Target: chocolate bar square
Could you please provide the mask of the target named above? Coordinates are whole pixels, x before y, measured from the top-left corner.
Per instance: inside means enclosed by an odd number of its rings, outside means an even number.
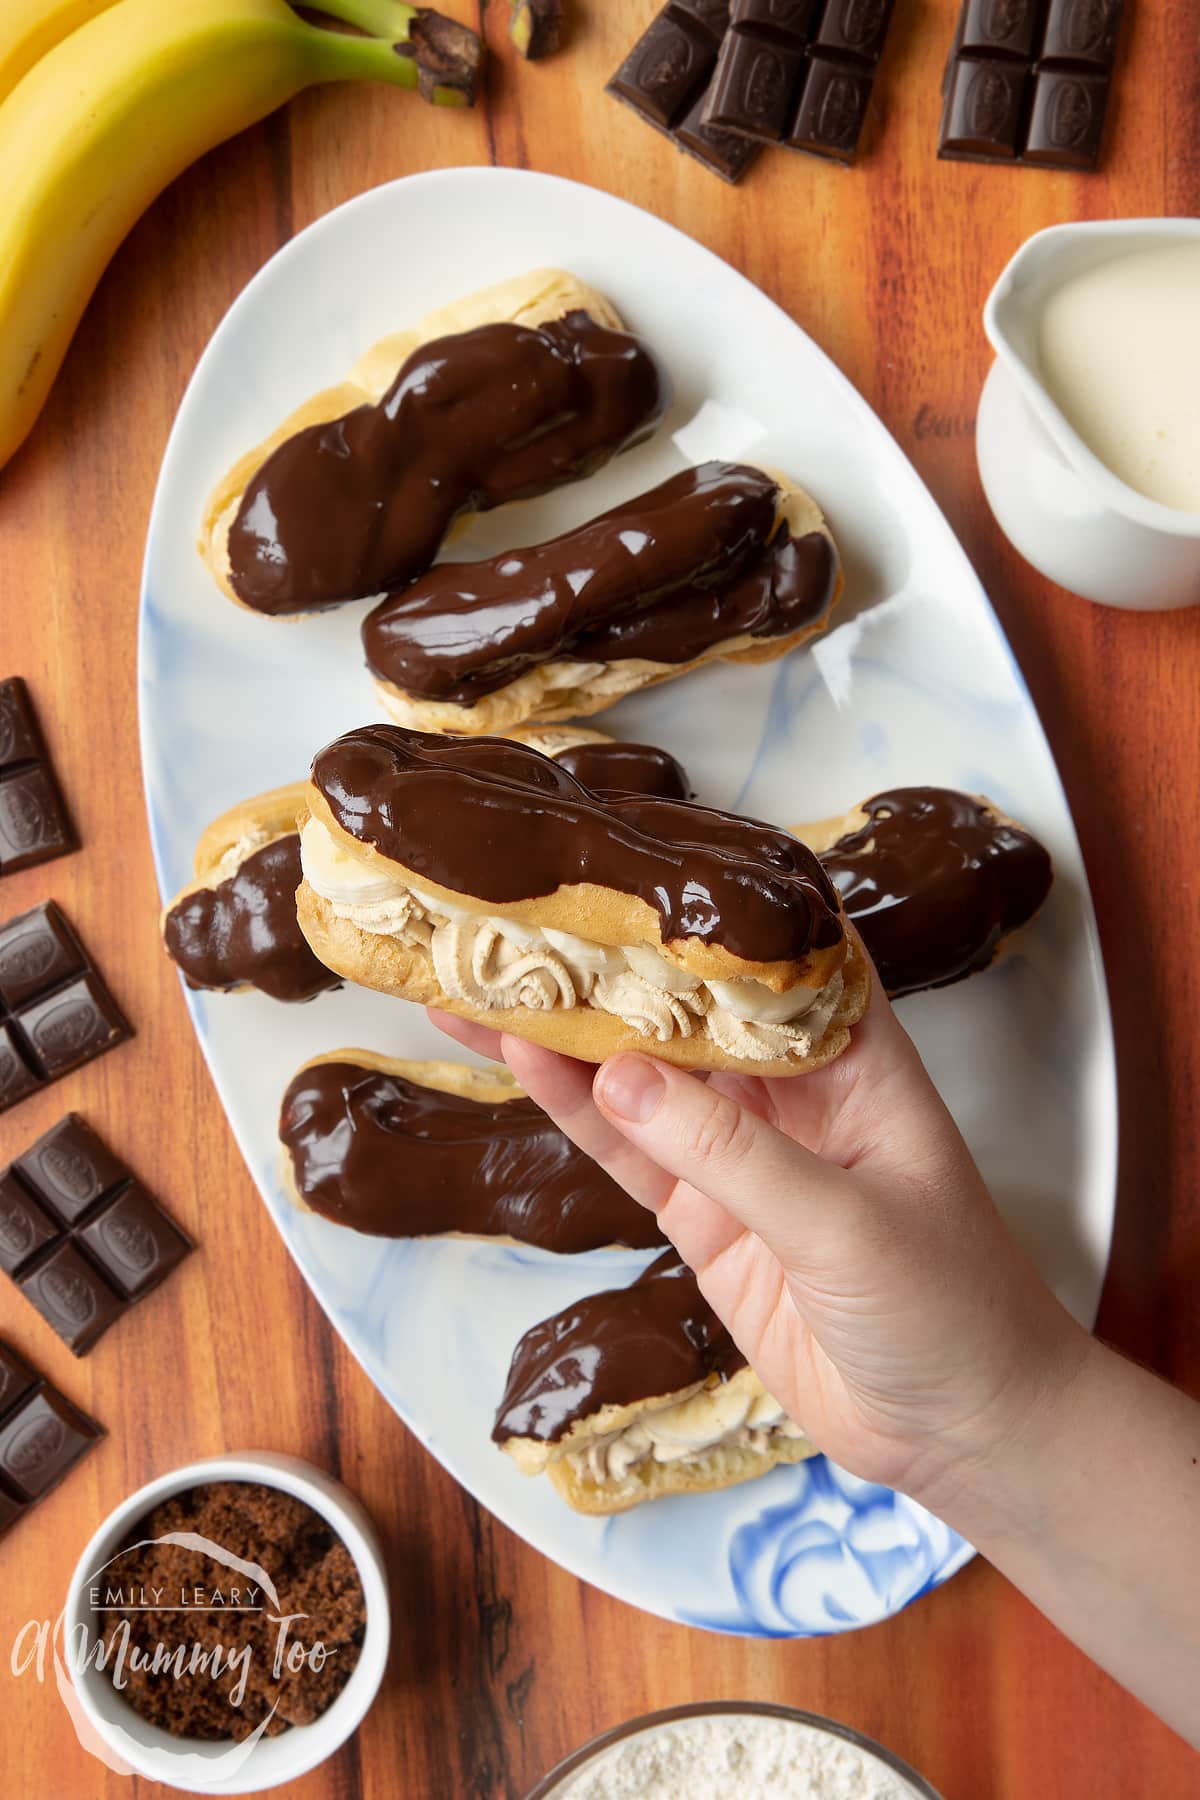
[[[683,150],[729,183],[736,183],[760,154],[760,145],[742,135],[722,130],[704,123],[703,115],[707,102],[706,94],[702,94],[673,131],[674,139]]]
[[[0,1340],[0,1419],[7,1415],[25,1395],[37,1386],[40,1378],[30,1364],[7,1342]]]
[[[728,129],[765,140],[782,140],[792,109],[792,98],[803,63],[803,52],[778,43],[731,32],[727,51],[723,52],[710,90],[705,122],[718,129]]]
[[[0,1269],[13,1276],[32,1260],[34,1256],[59,1235],[58,1226],[43,1210],[11,1170],[0,1174]]]
[[[1098,159],[1108,97],[1108,83],[1104,77],[1065,69],[1044,67],[1035,74],[1031,113],[1025,139],[1024,160],[1034,165],[1085,170],[1094,167]]]
[[[19,676],[0,681],[0,875],[49,860],[77,848],[77,840],[25,686]]]
[[[1058,62],[1104,74],[1111,70],[1115,57],[1121,17],[1121,0],[1052,0],[1047,10],[1046,25],[1040,52],[1042,62]]]
[[[168,1276],[192,1251],[192,1241],[176,1226],[141,1183],[134,1180],[110,1203],[104,1206],[79,1234],[84,1245],[110,1281],[128,1302],[137,1301]]]
[[[17,1158],[12,1167],[46,1207],[67,1225],[76,1222],[95,1202],[129,1179],[130,1172],[77,1113],[68,1113]]]
[[[0,769],[41,759],[42,741],[24,681],[19,676],[0,681]]]
[[[881,56],[892,15],[894,0],[827,0],[817,28],[812,38],[813,48],[874,66]]]
[[[959,48],[964,55],[1008,55],[1029,61],[1034,54],[1039,32],[1042,0],[967,0],[962,18]]]
[[[32,1072],[25,1059],[16,1035],[5,1021],[0,1020],[0,1112],[38,1090],[42,1084],[40,1077]]]
[[[786,140],[788,146],[848,162],[853,159],[860,139],[873,84],[871,74],[833,58],[814,52],[809,59],[809,69],[798,106]]]
[[[45,766],[35,765],[0,778],[0,871],[6,874],[60,856],[75,847],[74,838],[66,819],[56,782]]]
[[[9,1498],[26,1505],[42,1500],[103,1435],[101,1428],[46,1383],[25,1399],[0,1425],[0,1491],[7,1491]]]
[[[716,49],[711,37],[678,6],[670,6],[656,19],[609,84],[610,90],[641,111],[646,118],[666,130],[687,106],[696,90],[707,81],[716,60]]]
[[[85,1256],[67,1238],[17,1280],[17,1285],[76,1356],[85,1355],[127,1309],[126,1304]]]
[[[1021,64],[963,57],[956,62],[947,96],[940,151],[942,157],[993,160],[1015,160],[1021,147],[1025,91],[1029,80],[1027,69]]]
[[[11,1009],[79,973],[86,967],[86,959],[80,943],[58,907],[50,902],[10,919],[0,927],[0,1002]]]

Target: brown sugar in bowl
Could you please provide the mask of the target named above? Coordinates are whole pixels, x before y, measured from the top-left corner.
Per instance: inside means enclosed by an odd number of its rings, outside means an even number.
[[[94,1729],[112,1762],[168,1786],[217,1795],[257,1792],[290,1783],[331,1756],[355,1732],[378,1692],[388,1656],[390,1616],[386,1570],[380,1545],[368,1515],[353,1494],[317,1468],[291,1457],[265,1452],[250,1452],[199,1461],[166,1474],[134,1493],[104,1522],[84,1550],[70,1582],[63,1618],[62,1653],[82,1721]],[[224,1482],[276,1489],[318,1513],[349,1554],[362,1587],[366,1624],[355,1668],[326,1709],[271,1736],[269,1730],[242,1739],[177,1735],[146,1719],[113,1684],[107,1671],[71,1652],[78,1645],[94,1646],[102,1631],[101,1612],[92,1602],[97,1577],[149,1514],[176,1496]],[[211,1721],[197,1711],[197,1730],[211,1729]],[[303,1717],[303,1696],[294,1716]]]

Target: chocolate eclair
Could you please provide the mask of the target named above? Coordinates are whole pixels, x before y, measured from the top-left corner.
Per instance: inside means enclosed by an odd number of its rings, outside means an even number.
[[[766,1390],[700,1292],[693,1274],[672,1248],[654,1261],[631,1285],[585,1297],[531,1328],[516,1345],[492,1435],[526,1475],[546,1472],[561,1495],[579,1512],[608,1515],[666,1495],[719,1489],[757,1477],[780,1463],[794,1463],[817,1453],[800,1428]]]
[[[200,550],[220,585],[240,605],[273,616],[305,613],[402,587],[429,567],[456,517],[537,495],[587,475],[654,432],[671,402],[670,378],[647,345],[623,329],[619,315],[601,294],[563,271],[544,269],[498,284],[427,316],[415,329],[385,338],[366,353],[340,385],[313,396],[228,471],[206,503]]]
[[[758,662],[774,659],[823,630],[843,585],[837,549],[816,503],[787,479],[750,465],[712,461],[686,470],[570,532],[537,545],[473,562],[442,562],[371,610],[363,624],[363,643],[380,702],[397,722],[413,728],[471,734],[507,733],[527,721],[556,721],[594,714],[640,688],[689,673],[715,660]]]
[[[1053,880],[1052,859],[1038,840],[985,799],[937,787],[907,787],[879,793],[840,818],[795,827],[797,834],[817,853],[872,958],[884,988],[892,998],[953,983],[992,965],[1005,939],[1039,912]]]
[[[190,987],[234,991],[256,989],[281,1001],[301,1002],[340,985],[338,978],[313,955],[297,921],[295,896],[302,877],[297,815],[305,806],[305,784],[296,782],[238,804],[206,827],[194,854],[194,880],[162,910],[161,927],[165,947]]]
[[[594,790],[631,792],[679,800],[695,798],[689,775],[677,758],[659,746],[614,739],[596,730],[572,725],[533,725],[505,734],[550,756],[584,785]]]
[[[612,1246],[647,1247],[663,1243],[654,1216],[630,1197],[503,1073],[446,1061],[404,1061],[355,1048],[330,1052],[303,1064],[284,1094],[279,1121],[287,1188],[296,1202],[342,1226],[370,1235],[399,1238],[453,1235],[527,1244],[564,1255]]]
[[[633,793],[594,791],[531,746],[503,739],[442,737],[378,724],[346,733],[314,758],[301,833],[304,879],[296,900],[302,929],[321,962],[350,980],[506,1030],[594,1063],[622,1049],[647,1046],[679,1065],[790,1076],[821,1066],[842,1052],[869,999],[869,971],[846,926],[836,891],[812,853],[787,831],[687,802]]]

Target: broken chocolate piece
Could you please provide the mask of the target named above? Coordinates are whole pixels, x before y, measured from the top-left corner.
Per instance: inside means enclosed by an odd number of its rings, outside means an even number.
[[[667,135],[681,149],[733,184],[742,178],[759,154],[756,144],[723,130],[706,119],[710,83],[729,20],[728,0],[669,0],[650,24],[607,85],[607,92],[639,114],[644,121]]]
[[[42,1382],[0,1421],[0,1495],[21,1510],[45,1497],[104,1434],[102,1429],[47,1382]],[[16,1515],[11,1512],[7,1522],[11,1525]]]
[[[195,1247],[146,1189],[77,1114],[67,1114],[0,1174],[0,1265],[77,1356],[85,1354],[111,1326],[173,1270]]]
[[[847,163],[853,160],[859,145],[875,75],[891,19],[893,0],[827,0],[820,7],[811,0],[733,0],[731,23],[721,48],[704,115],[707,124],[763,142],[778,144]]]
[[[946,70],[939,153],[942,159],[1008,163],[1092,171],[1099,163],[1123,0],[966,0]]]
[[[0,1111],[128,1039],[133,1030],[56,903],[47,902],[0,925]]]
[[[9,873],[65,855],[79,846],[23,680],[13,677],[0,682],[0,874]]]

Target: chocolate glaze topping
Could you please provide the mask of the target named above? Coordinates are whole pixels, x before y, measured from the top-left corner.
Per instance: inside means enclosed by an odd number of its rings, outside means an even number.
[[[655,1220],[571,1142],[529,1098],[490,1103],[426,1088],[403,1077],[333,1059],[298,1072],[282,1102],[279,1135],[288,1152],[297,1189],[308,1206],[338,1224],[381,1237],[417,1237],[451,1232],[512,1237],[554,1252],[575,1253],[616,1243],[642,1248],[663,1242]]]
[[[456,738],[373,724],[350,732],[317,753],[311,776],[343,830],[414,872],[454,891],[500,904],[550,894],[563,885],[591,882],[642,898],[659,913],[663,942],[692,937],[722,945],[738,957],[761,962],[794,960],[839,943],[844,933],[832,886],[815,856],[792,835],[764,824],[690,803],[638,795],[593,793],[552,759],[525,745],[498,738]]]
[[[1053,877],[1050,856],[1034,838],[1018,828],[998,821],[971,796],[937,787],[891,789],[864,803],[867,822],[822,853],[821,859],[873,958],[886,991],[893,997],[953,982],[989,965],[1002,938],[1032,917],[1044,901]]]
[[[291,832],[249,855],[234,874],[213,888],[200,888],[185,896],[167,915],[163,927],[166,949],[192,988],[225,989],[248,983],[279,1001],[304,1001],[341,984],[336,976],[319,962],[304,939],[296,917],[295,895],[302,879],[299,837]]]
[[[686,801],[692,794],[689,776],[681,763],[667,751],[652,745],[613,740],[599,743],[585,742],[555,754],[554,760],[584,786],[597,791],[621,791]]]
[[[581,310],[535,329],[500,322],[432,341],[412,353],[381,400],[301,430],[278,446],[248,483],[229,535],[231,582],[239,598],[255,609],[273,615],[310,610],[400,587],[428,568],[452,519],[463,509],[483,510],[543,492],[589,474],[654,430],[671,402],[670,381],[648,347],[632,335],[600,326]]]
[[[699,1291],[695,1276],[672,1248],[654,1261],[632,1285],[586,1297],[528,1330],[516,1346],[491,1436],[498,1444],[513,1437],[558,1442],[576,1421],[588,1418],[607,1405],[626,1405],[689,1388],[715,1374],[725,1381],[747,1361]]]
[[[776,524],[778,485],[760,469],[715,461],[679,473],[657,487],[566,534],[535,546],[470,563],[440,563],[405,591],[384,600],[364,621],[362,637],[371,671],[404,691],[434,700],[468,705],[508,684],[529,668],[552,660],[607,661],[633,657],[682,664],[735,637],[784,637],[821,618],[833,598],[837,569],[832,543],[819,531],[796,540]]]

